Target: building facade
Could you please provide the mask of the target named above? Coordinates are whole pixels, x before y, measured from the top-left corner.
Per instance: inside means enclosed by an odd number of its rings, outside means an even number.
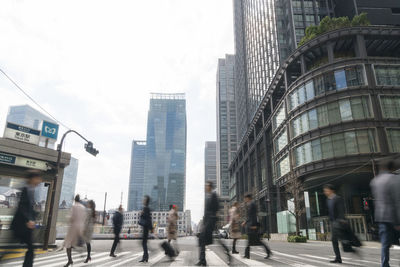
[[[214,186],[217,184],[217,163],[216,154],[217,156],[216,149],[216,142],[214,141],[206,141],[205,143],[204,156],[204,180],[205,182],[209,181],[213,182]]]
[[[334,183],[338,188],[338,194],[344,197],[346,214],[357,216],[368,228],[370,215],[362,209],[362,199],[370,197],[369,183],[376,171],[376,161],[380,159],[400,152],[399,104],[400,74],[400,27],[369,26],[340,29],[325,33],[313,39],[294,51],[282,65],[277,72],[251,123],[234,160],[230,166],[230,177],[236,181],[236,200],[242,201],[245,193],[250,192],[254,194],[262,215],[261,220],[265,231],[279,232],[276,220],[276,213],[287,209],[287,196],[285,192],[288,182],[297,179],[308,193],[310,210],[308,225],[321,232],[319,226],[327,212],[321,186],[326,183]],[[366,227],[361,233],[368,239]]]
[[[65,168],[64,172],[64,176],[62,182],[60,199],[59,204],[60,208],[71,208],[73,204],[74,201],[76,184],[78,172],[79,162],[77,158],[71,157],[70,164],[70,165]]]
[[[142,208],[143,196],[144,173],[145,167],[146,143],[146,141],[139,141],[133,140],[132,145],[131,155],[130,172],[129,184],[128,199],[128,211],[140,210]]]
[[[150,101],[150,109],[148,113],[147,134],[145,160],[145,170],[144,177],[143,194],[151,196],[151,209],[157,211],[165,211],[169,209],[169,205],[173,204],[177,205],[180,211],[184,211],[185,197],[186,173],[186,102],[184,94],[152,94]]]

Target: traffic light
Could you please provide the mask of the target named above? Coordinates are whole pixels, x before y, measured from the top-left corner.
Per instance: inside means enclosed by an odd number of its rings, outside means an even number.
[[[367,199],[365,197],[363,200],[363,206],[364,210],[369,210],[369,204]]]
[[[93,147],[93,143],[91,142],[87,142],[89,143],[85,144],[85,149],[86,151],[94,156],[96,156],[99,152],[98,150]]]

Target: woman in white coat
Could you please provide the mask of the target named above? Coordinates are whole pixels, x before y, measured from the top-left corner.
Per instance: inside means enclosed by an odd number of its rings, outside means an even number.
[[[73,264],[72,257],[71,252],[72,254],[72,247],[75,247],[79,245],[83,242],[83,235],[85,228],[85,223],[87,214],[86,209],[80,202],[80,196],[76,195],[74,204],[71,209],[70,226],[64,241],[64,245],[66,249],[68,258],[68,263],[63,267],[67,267]]]
[[[236,249],[236,245],[237,239],[241,238],[240,218],[239,209],[239,204],[238,202],[234,202],[234,203],[230,210],[229,209],[230,221],[230,237],[233,239],[232,254],[238,254],[238,252]]]

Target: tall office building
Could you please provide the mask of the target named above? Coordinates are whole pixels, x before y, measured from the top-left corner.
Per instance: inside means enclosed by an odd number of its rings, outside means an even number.
[[[75,193],[76,183],[77,179],[79,162],[77,158],[71,157],[70,165],[69,165],[65,168],[64,173],[62,184],[59,206],[63,208],[71,208],[73,204]]]
[[[223,58],[218,60],[217,81],[216,87],[217,105],[217,130],[216,155],[217,167],[217,186],[219,194],[223,198],[229,198],[229,193],[230,185],[228,169],[230,163],[234,157],[237,149],[237,128],[236,121],[237,123],[234,81],[235,55],[227,55]]]
[[[147,140],[145,158],[145,169],[143,190],[143,194],[151,196],[151,209],[159,211],[168,210],[170,204],[174,204],[178,205],[180,211],[183,211],[185,202],[186,166],[186,102],[184,94],[160,94],[152,94],[150,101],[150,109],[148,113],[147,136]]]
[[[216,142],[214,141],[206,141],[205,143],[204,156],[204,176],[205,182],[210,181],[214,183],[214,186],[217,182],[217,163],[216,154],[217,156],[216,149]]]
[[[145,161],[146,145],[146,141],[139,141],[133,140],[132,145],[130,170],[129,190],[128,195],[128,211],[137,211],[142,208],[143,190],[144,177]]]
[[[261,101],[264,97],[279,66],[296,47],[298,43],[304,35],[305,27],[318,23],[321,18],[331,13],[327,0],[234,0],[234,23],[235,45],[235,94],[237,98],[237,125],[239,140],[243,137]]]

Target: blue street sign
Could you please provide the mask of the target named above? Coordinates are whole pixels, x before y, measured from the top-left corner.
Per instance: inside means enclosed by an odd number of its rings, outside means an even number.
[[[58,133],[59,125],[50,122],[44,121],[43,121],[41,134],[42,136],[54,139],[57,139]]]

